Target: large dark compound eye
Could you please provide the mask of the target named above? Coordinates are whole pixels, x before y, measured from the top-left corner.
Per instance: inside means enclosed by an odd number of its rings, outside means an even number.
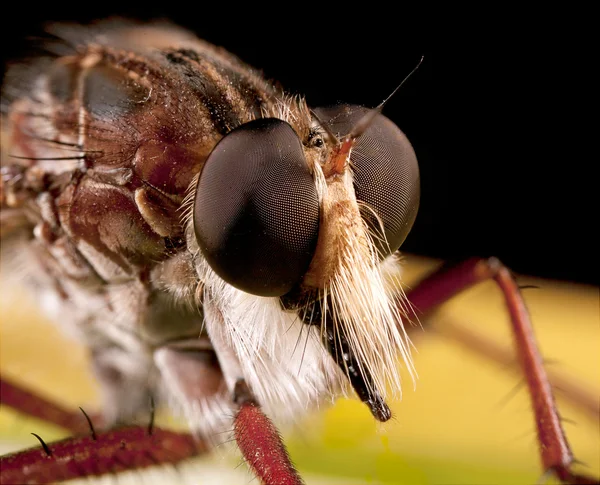
[[[384,257],[396,251],[406,238],[415,220],[419,204],[420,193],[419,174],[417,160],[411,144],[398,127],[385,116],[378,114],[363,134],[359,136],[351,152],[351,164],[354,174],[354,186],[357,199],[363,206],[361,214],[371,230],[380,255]],[[325,123],[333,133],[341,138],[349,133],[369,109],[348,104],[314,110],[321,122]],[[384,230],[382,235],[381,224]]]
[[[280,296],[290,291],[304,275],[313,256],[318,234],[319,218],[319,204],[314,182],[305,159],[302,145],[296,133],[289,124],[278,119],[266,118],[247,123],[230,132],[218,143],[209,156],[201,172],[196,191],[194,211],[195,233],[200,249],[213,270],[225,281],[243,291],[262,296]]]

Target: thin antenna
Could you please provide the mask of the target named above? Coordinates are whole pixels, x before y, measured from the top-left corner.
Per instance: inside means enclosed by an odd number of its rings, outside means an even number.
[[[390,95],[381,102],[375,109],[381,112],[383,108],[387,103],[405,83],[420,67],[424,59],[424,55],[422,55],[418,63],[412,70],[401,82],[393,91]]]
[[[405,83],[416,71],[421,65],[424,59],[424,56],[422,56],[417,64],[411,71],[392,92],[389,96],[388,96],[375,108],[367,112],[355,125],[346,138],[355,139],[362,135],[370,125],[375,117],[382,112],[383,108],[387,103]]]
[[[350,153],[356,141],[371,125],[376,117],[381,113],[383,108],[389,100],[404,84],[420,66],[424,59],[423,55],[417,64],[412,70],[392,92],[392,93],[383,100],[376,108],[370,109],[358,120],[347,135],[344,136],[341,140],[334,136],[327,124],[322,122],[314,112],[311,112],[336,143],[336,146],[328,164],[328,173],[335,174],[342,174],[349,161]]]

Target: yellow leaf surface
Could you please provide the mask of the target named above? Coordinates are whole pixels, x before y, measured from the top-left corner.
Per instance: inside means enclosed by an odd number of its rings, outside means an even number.
[[[473,332],[509,349],[511,341],[507,317],[500,294],[492,283],[485,283],[457,297],[412,333],[417,349],[415,356],[419,377],[414,390],[410,378],[405,379],[402,399],[391,403],[394,416],[389,423],[377,424],[364,405],[352,399],[341,399],[334,405],[309,416],[283,432],[292,456],[309,484],[345,483],[394,484],[433,483],[533,483],[542,475],[528,396],[520,378],[512,369],[483,358],[460,344],[453,337],[453,326]],[[596,411],[583,411],[557,391],[559,409],[576,458],[587,464],[577,469],[600,477],[600,437],[598,421],[598,397],[600,393],[600,334],[599,289],[595,287],[520,277],[519,283],[541,286],[524,292],[543,354],[551,370],[589,395]],[[34,299],[4,285],[1,293],[0,336],[0,373],[46,396],[73,408],[93,409],[97,398],[97,389],[87,370],[85,349],[62,335],[36,311]],[[212,458],[195,460],[175,473],[173,469],[145,472],[145,483],[251,483],[252,477],[243,467],[236,469],[240,458],[219,452]],[[0,440],[2,452],[37,445],[30,432],[41,434],[47,442],[65,436],[64,432],[3,407],[0,411]],[[410,283],[438,264],[434,261],[410,256],[407,261],[405,280]],[[130,480],[136,484],[141,474],[132,473]],[[118,483],[128,483],[126,478],[120,477]]]

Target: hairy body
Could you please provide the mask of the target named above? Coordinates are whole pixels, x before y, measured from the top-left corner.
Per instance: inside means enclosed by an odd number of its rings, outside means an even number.
[[[95,28],[61,27],[56,33],[65,41],[53,47],[59,57],[43,59],[35,64],[12,69],[6,84],[6,115],[3,125],[2,222],[3,258],[10,259],[13,272],[33,286],[45,311],[84,340],[90,349],[93,368],[103,391],[104,413],[108,423],[130,420],[147,409],[150,394],[186,416],[193,429],[208,437],[231,427],[236,382],[243,378],[266,413],[279,421],[293,418],[317,403],[331,399],[346,387],[348,371],[365,380],[362,398],[382,421],[390,417],[384,402],[387,381],[401,389],[396,360],[398,349],[411,369],[408,339],[402,330],[397,302],[399,265],[395,254],[380,262],[373,237],[361,214],[369,208],[354,195],[352,171],[346,162],[331,164],[337,148],[302,98],[290,98],[236,58],[172,26],[102,24]],[[290,125],[299,139],[319,200],[319,231],[315,251],[301,282],[283,298],[252,295],[233,286],[216,274],[203,256],[194,233],[194,196],[204,163],[219,141],[234,129],[259,118],[276,118]],[[326,333],[333,348],[339,341],[344,356],[334,360],[324,342]],[[350,352],[358,358],[356,369],[344,357]],[[418,186],[418,173],[410,183]],[[410,227],[414,210],[408,216]]]

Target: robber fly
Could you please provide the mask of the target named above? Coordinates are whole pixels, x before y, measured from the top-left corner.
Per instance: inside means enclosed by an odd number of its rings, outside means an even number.
[[[102,389],[104,422],[110,424],[129,421],[148,409],[148,395],[184,415],[197,435],[212,439],[231,426],[242,393],[278,422],[289,420],[352,387],[380,422],[390,419],[386,389],[400,389],[397,354],[412,372],[409,340],[401,323],[397,251],[414,222],[419,200],[419,173],[415,153],[403,133],[381,112],[347,104],[310,110],[302,97],[290,97],[231,55],[174,26],[113,23],[84,28],[65,26],[54,29],[62,44],[53,47],[60,55],[9,71],[6,84],[2,178],[2,250],[36,292],[45,311],[82,338],[90,350],[92,367]]]
[[[3,267],[31,285],[43,309],[90,349],[91,365],[102,391],[102,422],[107,426],[129,422],[148,412],[149,397],[185,417],[197,438],[214,444],[227,440],[231,429],[243,455],[264,483],[301,483],[269,418],[279,423],[296,419],[310,408],[353,390],[379,422],[392,418],[386,401],[401,388],[398,355],[410,375],[414,375],[410,342],[403,323],[412,311],[401,289],[398,250],[414,223],[419,203],[419,172],[415,153],[402,131],[378,110],[347,104],[310,109],[303,98],[290,96],[229,53],[171,25],[113,22],[84,27],[58,26],[52,29],[59,41],[48,45],[53,54],[9,71],[3,94],[1,224]],[[485,267],[465,265],[462,275],[496,278],[510,299],[517,290],[503,269],[493,262]],[[537,419],[545,437],[547,423],[541,416]]]

